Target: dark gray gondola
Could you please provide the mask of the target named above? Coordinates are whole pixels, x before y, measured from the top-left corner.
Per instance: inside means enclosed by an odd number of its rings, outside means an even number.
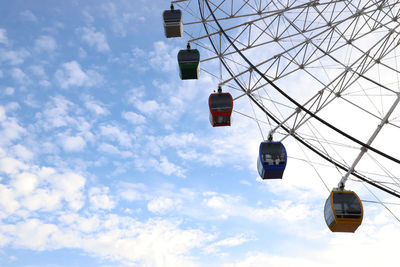
[[[258,170],[259,174],[262,179],[282,179],[283,174],[287,163],[287,154],[285,148],[281,142],[273,142],[269,141],[267,142],[263,142],[260,144],[259,155],[257,165]]]
[[[181,10],[177,9],[175,10],[171,4],[171,10],[165,10],[163,13],[164,28],[165,32],[165,36],[168,38],[178,37],[182,37],[183,33],[182,13]]]
[[[186,49],[180,50],[177,57],[180,71],[180,76],[182,80],[193,79],[198,79],[200,71],[200,54],[198,50],[196,49],[190,49],[190,45],[188,44]]]
[[[326,201],[324,209],[324,214],[325,220],[328,226],[332,232],[355,232],[357,228],[361,225],[363,217],[363,208],[362,203],[357,194],[352,191],[344,190],[333,190],[330,195]]]

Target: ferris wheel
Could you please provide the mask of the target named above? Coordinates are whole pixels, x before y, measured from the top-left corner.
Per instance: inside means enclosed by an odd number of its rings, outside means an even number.
[[[363,216],[362,202],[356,193],[345,189],[346,182],[360,183],[371,193],[375,200],[390,211],[389,206],[376,195],[382,192],[394,198],[400,198],[400,161],[398,156],[400,123],[400,47],[400,5],[399,1],[339,0],[335,1],[279,0],[177,0],[171,2],[171,8],[163,13],[165,37],[181,37],[187,39],[187,48],[180,51],[178,57],[181,79],[197,79],[202,71],[214,77],[218,84],[218,92],[209,96],[210,120],[212,126],[230,126],[232,114],[249,118],[259,130],[261,138],[257,168],[262,179],[279,179],[283,177],[286,166],[291,159],[303,160],[313,166],[317,173],[318,165],[331,166],[338,183],[336,188],[329,188],[320,174],[321,180],[330,193],[325,205],[325,219],[329,228],[335,232],[354,232],[361,223]],[[307,151],[305,157],[295,157],[283,145],[289,140],[293,140]],[[219,67],[208,67],[208,62],[218,62]]]

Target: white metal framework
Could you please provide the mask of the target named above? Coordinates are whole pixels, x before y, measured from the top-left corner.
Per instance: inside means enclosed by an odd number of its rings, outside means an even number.
[[[256,121],[263,137],[274,134],[275,139],[284,140],[290,136],[332,164],[336,169],[336,176],[341,178],[338,186],[343,188],[348,179],[367,182],[396,196],[400,197],[400,167],[398,159],[400,116],[398,105],[400,98],[400,47],[400,2],[392,0],[339,0],[335,1],[279,0],[183,0],[172,2],[185,12],[185,39],[201,47],[203,63],[215,60],[220,62],[220,70],[202,69],[218,80],[219,84],[229,88],[234,96],[236,113],[250,118]],[[248,99],[259,109],[253,113]],[[323,163],[310,160],[315,168]],[[353,138],[346,137],[340,131]]]

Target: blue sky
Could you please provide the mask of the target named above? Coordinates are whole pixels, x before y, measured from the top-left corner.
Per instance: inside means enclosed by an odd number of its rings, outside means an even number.
[[[256,123],[234,113],[232,127],[213,129],[208,122],[207,96],[216,88],[217,81],[202,71],[199,81],[180,81],[175,57],[180,48],[185,47],[185,39],[165,40],[161,18],[162,11],[170,7],[168,1],[17,1],[0,3],[0,266],[294,266],[332,266],[344,262],[349,266],[397,266],[396,248],[399,237],[399,224],[382,206],[366,203],[364,223],[355,234],[332,234],[325,224],[322,211],[328,193],[311,167],[303,162],[292,160],[282,181],[260,182],[256,169],[257,148],[261,140]],[[339,181],[333,177],[328,185],[332,187]],[[296,145],[289,140],[288,148]]]

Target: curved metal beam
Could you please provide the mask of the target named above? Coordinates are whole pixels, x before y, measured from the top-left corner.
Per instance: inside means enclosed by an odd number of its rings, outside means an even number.
[[[349,168],[340,163],[326,155],[318,149],[304,140],[297,134],[292,132],[286,127],[282,124],[282,129],[292,136],[303,145],[315,153],[319,156],[337,167],[342,170],[348,172]],[[400,198],[400,192],[397,191],[382,185],[377,184],[365,176],[358,173],[352,169],[351,174],[357,178],[381,190],[398,198]],[[251,94],[248,94],[248,97],[272,120],[279,125],[281,122],[271,114],[262,106],[254,98]],[[229,74],[233,77],[235,76],[230,69],[221,57],[221,62]],[[245,92],[247,91],[235,77],[234,80],[241,89]],[[201,0],[198,0],[199,9],[202,19],[204,16],[201,7]],[[219,53],[213,42],[211,38],[209,37],[210,42],[214,49],[216,53]],[[208,35],[208,29],[205,22],[203,25]],[[207,0],[204,0],[208,6],[209,10],[211,10],[208,4]],[[214,14],[212,14],[216,23],[218,23],[216,19]],[[219,25],[220,29],[223,31],[222,27]]]

